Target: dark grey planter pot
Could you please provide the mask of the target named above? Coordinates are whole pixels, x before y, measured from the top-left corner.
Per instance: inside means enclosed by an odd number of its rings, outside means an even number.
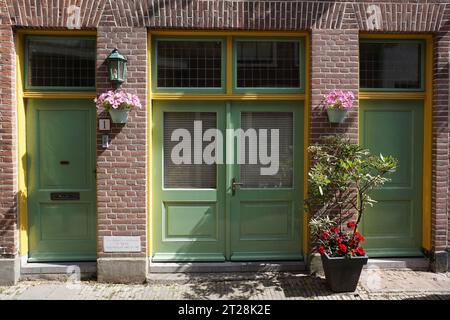
[[[335,292],[353,292],[356,290],[363,266],[368,263],[368,256],[347,258],[348,257],[330,257],[324,253],[321,257],[326,280],[331,290]]]

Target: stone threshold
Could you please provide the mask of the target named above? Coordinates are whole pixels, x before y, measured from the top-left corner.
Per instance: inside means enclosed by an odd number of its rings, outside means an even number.
[[[34,262],[30,263],[21,261],[20,276],[21,280],[49,279],[50,280],[64,280],[79,274],[82,279],[89,279],[94,278],[97,272],[97,262],[54,262],[42,263]]]

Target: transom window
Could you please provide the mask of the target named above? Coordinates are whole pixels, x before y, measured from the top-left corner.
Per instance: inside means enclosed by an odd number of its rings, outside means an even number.
[[[153,58],[152,68],[153,72],[152,87],[155,93],[184,92],[209,93],[303,93],[304,61],[304,43],[303,38],[285,37],[270,38],[266,37],[232,37],[230,42],[224,37],[186,37],[165,36],[154,38],[152,46]]]
[[[26,42],[26,67],[25,65],[26,76],[25,89],[48,89],[75,90],[80,89],[95,90],[96,39],[91,37],[36,37],[27,37]]]
[[[236,45],[236,88],[300,88],[300,69],[299,65],[300,57],[299,52],[300,42],[291,40],[287,41],[283,40],[277,41],[253,40],[249,41],[245,40],[237,40]]]
[[[418,41],[364,41],[360,43],[360,87],[364,89],[412,90],[423,90],[423,80],[424,72],[423,68],[424,50],[424,46],[422,42]]]
[[[157,60],[156,64],[157,70],[157,88],[205,88],[219,89],[223,87],[223,41],[219,40],[172,40],[158,40],[156,43],[157,51]]]

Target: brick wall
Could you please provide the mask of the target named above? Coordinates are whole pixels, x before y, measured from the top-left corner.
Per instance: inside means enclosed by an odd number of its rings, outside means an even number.
[[[146,176],[147,160],[147,108],[146,103],[147,92],[146,88],[147,78],[147,28],[140,28],[101,26],[97,30],[97,90],[99,94],[111,88],[111,84],[108,80],[107,70],[105,59],[114,48],[118,48],[120,52],[128,58],[128,70],[127,81],[121,86],[129,92],[137,94],[141,100],[143,108],[139,110],[131,110],[128,123],[124,125],[111,123],[110,140],[110,146],[105,150],[101,145],[101,136],[102,132],[98,131],[97,144],[97,179],[98,245],[98,257],[111,257],[115,255],[103,253],[103,236],[140,236],[142,252],[130,254],[118,254],[118,256],[145,256],[147,249],[147,209],[146,196],[147,180]],[[108,117],[106,112],[99,117]]]
[[[0,67],[0,174],[0,257],[15,257],[18,252],[18,228],[17,205],[17,172],[16,149],[16,134],[15,69],[15,56],[13,32],[10,26],[2,24],[0,27],[0,56],[2,60]]]
[[[358,29],[332,30],[313,29],[311,32],[311,112],[310,127],[311,133],[310,137],[312,143],[316,142],[323,135],[338,133],[346,133],[353,141],[358,142],[358,113],[357,109],[351,110],[343,124],[331,124],[328,120],[326,112],[322,104],[323,96],[332,89],[350,90],[357,96],[359,88],[359,77],[358,58],[359,50]]]
[[[433,105],[433,142],[432,146],[433,150],[432,211],[432,231],[433,249],[437,251],[445,250],[450,240],[450,186],[449,143],[449,82],[450,84],[449,73],[450,39],[450,6],[448,6],[444,13],[446,18],[440,30],[436,35],[434,43],[434,79],[433,84],[434,88]]]

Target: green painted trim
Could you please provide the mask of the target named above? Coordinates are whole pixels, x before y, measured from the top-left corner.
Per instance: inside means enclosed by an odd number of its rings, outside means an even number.
[[[48,36],[30,35],[26,35],[24,41],[25,42],[24,49],[24,89],[29,91],[33,90],[34,91],[90,91],[96,91],[96,86],[90,87],[72,87],[50,86],[33,86],[29,84],[28,79],[28,75],[29,71],[28,69],[29,65],[28,46],[29,41],[35,39],[61,40],[71,39],[75,39],[92,40],[96,42],[96,37],[90,36]],[[94,55],[97,55],[96,51]]]
[[[97,257],[96,255],[56,255],[52,253],[31,253],[30,251],[30,256],[28,257],[27,262],[67,262],[80,261],[80,262],[84,261],[88,262],[92,261],[96,261]]]
[[[231,261],[282,261],[303,260],[304,256],[301,254],[297,254],[278,252],[271,253],[257,252],[248,252],[244,253],[234,253],[231,257]]]
[[[225,256],[221,253],[215,253],[201,254],[199,253],[195,254],[191,254],[179,253],[176,252],[172,253],[155,253],[152,258],[152,262],[174,262],[179,261],[206,262],[217,261],[221,262],[225,261]]]
[[[218,93],[226,93],[226,37],[213,37],[209,36],[203,37],[190,37],[168,36],[164,36],[162,37],[152,37],[151,54],[152,59],[151,63],[152,81],[151,86],[152,92],[157,93],[203,93],[207,94]],[[221,62],[222,60],[221,69],[221,88],[195,88],[177,87],[171,88],[157,87],[158,80],[157,69],[157,64],[158,60],[157,51],[158,41],[221,41]]]
[[[233,62],[232,71],[232,89],[233,93],[276,93],[280,94],[287,93],[305,93],[305,84],[306,80],[305,76],[306,72],[305,40],[304,35],[303,37],[233,37],[232,64]],[[259,87],[254,88],[248,87],[243,88],[237,87],[237,41],[259,41],[286,42],[299,41],[299,66],[300,74],[299,72],[300,87],[294,88]]]
[[[426,54],[426,40],[422,40],[406,39],[407,40],[399,39],[360,39],[360,43],[406,43],[419,44],[421,52],[421,84],[420,88],[369,88],[360,87],[360,92],[425,92],[426,63],[427,59]],[[358,74],[360,74],[360,70],[358,70]]]
[[[425,257],[424,253],[420,250],[409,250],[400,248],[396,249],[389,248],[385,249],[367,249],[366,251],[368,256],[372,258],[375,257],[383,258],[394,257]]]

